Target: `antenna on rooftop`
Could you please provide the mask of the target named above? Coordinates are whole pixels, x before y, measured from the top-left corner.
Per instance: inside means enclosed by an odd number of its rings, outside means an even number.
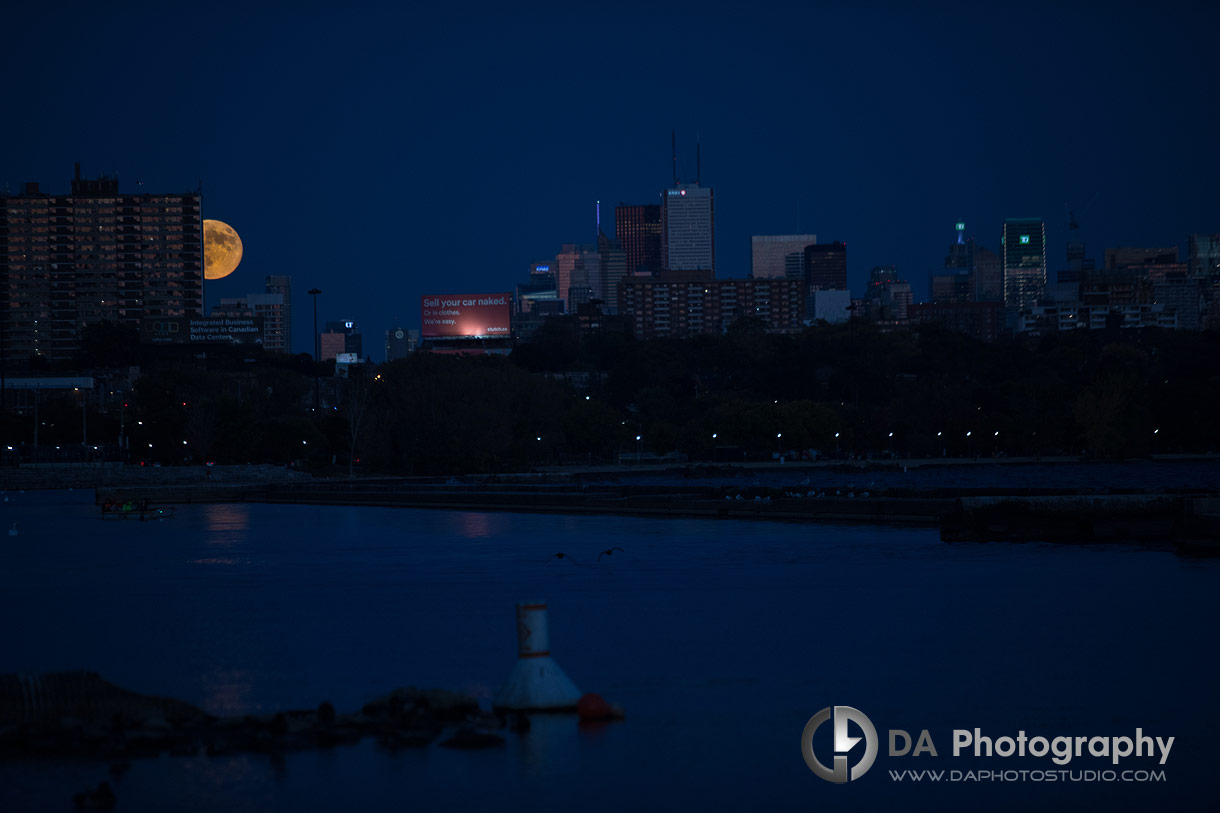
[[[672,158],[673,180],[673,186],[676,187],[678,183],[676,148],[676,129],[671,129],[671,148]]]

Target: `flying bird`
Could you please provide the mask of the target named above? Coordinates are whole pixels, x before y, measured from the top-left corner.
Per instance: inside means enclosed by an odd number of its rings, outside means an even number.
[[[616,551],[625,552],[622,548],[618,547],[613,547],[603,551],[599,553],[597,562],[604,556],[610,556]]]
[[[548,563],[552,559],[557,559],[562,560],[567,559],[575,563],[575,560],[572,560],[567,554],[562,552],[558,552],[547,558]]]

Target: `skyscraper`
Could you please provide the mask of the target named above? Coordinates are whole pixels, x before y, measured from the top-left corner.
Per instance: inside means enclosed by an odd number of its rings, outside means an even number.
[[[594,292],[595,298],[600,299],[608,310],[613,311],[617,309],[617,292],[619,283],[627,274],[626,254],[619,241],[608,237],[599,230],[597,243],[599,259],[599,286]]]
[[[1020,309],[1033,308],[1044,293],[1047,280],[1047,270],[1044,222],[1039,218],[1007,218],[1004,224],[1002,234],[1002,246],[1004,297],[1005,306]]]
[[[806,246],[803,253],[804,275],[808,291],[823,290],[847,290],[847,263],[846,244],[839,241],[826,244],[815,244]]]
[[[411,330],[401,327],[397,327],[385,332],[385,338],[386,362],[404,358],[416,349],[419,343],[419,330]]]
[[[291,353],[292,343],[292,328],[291,275],[268,275],[265,280],[265,292],[272,295],[279,294],[282,298],[283,346],[280,352]]]
[[[1220,279],[1220,234],[1193,234],[1188,237],[1187,257],[1188,271],[1191,276],[1197,278],[1213,278]]]
[[[674,187],[664,191],[661,205],[663,264],[665,270],[685,271],[704,270],[715,274],[714,215],[713,189],[700,187],[697,182],[693,184],[678,182]]]
[[[804,259],[804,248],[817,243],[816,235],[810,234],[800,235],[757,235],[751,237],[751,276],[756,279],[771,278],[799,278],[803,277]]]
[[[202,312],[202,224],[199,193],[121,195],[117,178],[103,176],[95,180],[81,179],[79,163],[68,195],[41,193],[38,183],[27,183],[21,195],[0,197],[0,352],[9,368],[24,366],[32,360],[70,361],[79,347],[80,330],[88,325],[108,320],[139,328],[146,319],[200,316]]]
[[[359,328],[354,321],[350,320],[326,321],[326,329],[320,336],[321,359],[326,360],[335,360],[338,355],[344,353],[355,354],[358,358],[362,353],[362,336]]]
[[[565,304],[564,311],[572,314],[578,305],[586,303],[597,296],[596,292],[602,290],[601,265],[601,258],[596,245],[578,244],[563,244],[555,259],[555,273],[558,296]]]
[[[951,244],[944,263],[944,270],[930,274],[929,287],[931,302],[939,304],[967,302],[971,300],[971,283],[974,266],[974,240],[966,237],[966,223],[960,220],[955,223],[955,241]]]
[[[663,269],[661,208],[659,204],[632,205],[621,203],[615,209],[615,234],[625,253],[626,269],[628,275],[644,274],[657,274]]]
[[[972,301],[979,302],[1002,302],[1004,297],[1002,257],[982,246],[976,246],[973,253],[974,267],[971,276],[970,284]]]

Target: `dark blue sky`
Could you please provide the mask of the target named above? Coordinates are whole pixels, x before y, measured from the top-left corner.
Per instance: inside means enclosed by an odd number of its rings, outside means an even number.
[[[653,202],[670,177],[670,129],[677,128],[683,174],[693,174],[695,134],[702,141],[704,181],[715,189],[719,275],[749,275],[749,235],[806,231],[849,242],[849,283],[858,291],[873,264],[895,264],[924,296],[928,272],[940,266],[959,216],[979,243],[996,250],[1004,216],[1044,216],[1052,270],[1062,265],[1068,207],[1076,210],[1092,257],[1113,245],[1180,245],[1189,232],[1220,232],[1216,38],[1220,15],[1206,4],[971,4],[915,9],[906,4],[734,5],[527,7],[489,12],[477,5],[419,7],[248,3],[241,5],[94,4],[5,10],[0,37],[5,126],[0,131],[0,185],[37,180],[47,189],[65,192],[76,160],[87,176],[118,170],[124,190],[179,191],[203,183],[205,216],[230,222],[244,238],[246,256],[236,275],[207,289],[208,301],[259,289],[265,273],[291,273],[298,303],[294,347],[312,347],[308,287],[323,288],[319,318],[355,318],[365,331],[367,352],[379,361],[382,330],[397,322],[418,328],[420,294],[509,290],[533,261],[553,256],[560,243],[592,240],[596,199],[611,234],[615,202]]]

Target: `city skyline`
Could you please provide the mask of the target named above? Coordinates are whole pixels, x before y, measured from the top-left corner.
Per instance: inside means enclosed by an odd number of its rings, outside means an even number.
[[[672,178],[669,131],[677,129],[678,176],[693,177],[696,142],[701,145],[702,183],[716,190],[717,277],[747,277],[752,235],[812,233],[851,244],[848,285],[861,291],[872,266],[894,264],[922,301],[960,218],[977,245],[998,252],[1004,218],[1031,215],[1045,221],[1049,275],[1062,267],[1069,209],[1077,214],[1092,257],[1109,247],[1185,245],[1188,235],[1220,231],[1220,206],[1212,194],[1220,173],[1205,127],[1187,127],[1199,99],[1213,98],[1216,79],[1200,67],[1214,10],[1194,3],[1175,16],[1132,8],[1100,18],[1089,8],[1039,9],[1017,16],[974,10],[863,14],[845,9],[762,11],[742,21],[710,9],[696,18],[658,11],[655,25],[633,30],[587,11],[478,18],[465,27],[454,12],[371,11],[342,19],[308,8],[283,32],[276,14],[253,12],[236,33],[224,29],[223,15],[185,14],[170,23],[82,7],[52,24],[20,9],[11,15],[24,37],[0,54],[16,106],[41,125],[0,135],[0,188],[35,181],[56,192],[78,159],[87,177],[118,171],[123,192],[203,190],[204,215],[233,224],[246,243],[247,257],[233,278],[208,285],[206,306],[250,292],[266,275],[291,275],[296,286],[321,288],[320,318],[353,315],[373,332],[414,321],[415,302],[441,279],[472,291],[501,289],[563,243],[592,243],[594,201],[652,204]],[[36,54],[63,37],[110,41],[118,64],[169,64],[185,49],[198,56],[174,75],[149,77],[147,92],[97,111],[98,125],[85,132],[70,124],[83,99],[108,97],[109,80],[85,70],[89,49],[74,49],[53,66],[33,69]],[[662,61],[669,25],[677,19],[718,60]],[[644,89],[611,96],[605,111],[584,91],[606,78],[611,53],[618,74]],[[696,90],[679,98],[645,81],[664,70]],[[817,54],[806,51],[800,32],[831,27],[836,33]],[[562,128],[547,113],[557,99],[583,96]],[[1124,117],[1122,126],[1107,125],[1113,110],[1161,109],[1162,117]],[[301,352],[313,345],[308,320],[297,319],[292,347]],[[324,61],[305,46],[324,33],[335,45]],[[1092,58],[1080,41],[1101,43],[1124,60]],[[1012,105],[1031,111],[1020,129],[1009,126]],[[201,98],[219,98],[221,114],[200,115]],[[567,33],[588,30],[578,45]]]

